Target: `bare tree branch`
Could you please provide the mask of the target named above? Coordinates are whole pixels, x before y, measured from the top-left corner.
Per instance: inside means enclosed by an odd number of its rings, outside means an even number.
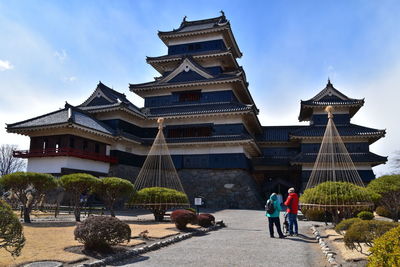
[[[16,148],[19,148],[15,145],[5,144],[1,145],[0,146],[0,176],[1,176],[15,172],[20,171],[24,171],[26,167],[26,161],[20,158],[17,158],[13,157],[13,151],[18,149]]]

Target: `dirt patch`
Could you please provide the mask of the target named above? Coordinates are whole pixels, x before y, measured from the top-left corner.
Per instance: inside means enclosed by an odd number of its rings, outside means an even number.
[[[341,258],[345,261],[350,262],[367,261],[367,256],[355,250],[351,250],[345,247],[345,245],[343,239],[344,237],[336,232],[335,230],[331,229],[324,229],[325,233],[327,237],[327,238],[334,247],[340,254]],[[364,245],[363,246],[363,251],[367,252],[369,248],[368,246]]]
[[[8,253],[3,250],[0,251],[0,257],[1,261],[0,266],[14,266],[26,262],[46,260],[52,260],[64,262],[75,261],[85,258],[81,255],[64,251],[63,248],[80,244],[76,240],[75,242],[73,233],[75,226],[45,227],[39,227],[24,225],[24,234],[26,239],[26,243],[19,258],[13,259]]]
[[[74,240],[74,235],[75,223],[71,222],[41,222],[41,223],[24,224],[24,233],[26,240],[25,246],[22,250],[21,256],[14,259],[5,250],[0,250],[0,266],[15,266],[24,263],[47,260],[59,261],[64,263],[77,262],[90,258],[102,257],[102,255],[92,255],[82,252],[83,248],[82,244]],[[123,246],[119,246],[115,249],[127,249],[127,247],[132,247],[145,243],[139,237],[139,233],[148,230],[148,238],[153,239],[160,239],[175,235],[180,233],[172,223],[154,223],[129,223],[132,233],[132,238],[129,243]],[[189,225],[189,230],[200,227]]]

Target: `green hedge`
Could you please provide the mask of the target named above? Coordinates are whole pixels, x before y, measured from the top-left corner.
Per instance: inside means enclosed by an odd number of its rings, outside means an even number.
[[[23,228],[17,216],[13,212],[9,205],[4,201],[0,199],[0,249],[4,249],[10,253],[14,257],[20,255],[21,251],[24,246],[25,242],[25,238],[23,234]]]
[[[373,253],[368,259],[368,266],[372,267],[379,266],[400,266],[400,226],[390,230],[380,237],[374,240],[374,246],[369,251]]]
[[[320,184],[313,188],[307,189],[305,190],[303,195],[300,198],[301,203],[328,205],[338,203],[341,205],[351,205],[356,203],[354,202],[363,199],[376,202],[379,198],[379,194],[374,193],[370,191],[363,187],[358,186],[354,184],[346,182],[325,182]],[[343,192],[343,194],[338,194],[338,192]]]
[[[172,189],[161,187],[151,187],[149,188],[145,188],[140,190],[136,192],[130,202],[130,204],[134,205],[159,204],[183,204],[188,203],[188,199],[186,194],[182,192]]]
[[[362,211],[358,213],[357,216],[359,218],[363,220],[372,220],[374,218],[374,214],[372,212],[368,211]]]
[[[361,244],[365,243],[367,246],[372,247],[373,243],[373,240],[381,236],[393,228],[398,226],[400,224],[393,222],[382,221],[374,220],[361,220],[361,221],[353,223],[346,232],[344,236],[344,240],[346,247],[353,250],[354,249],[362,253],[366,253],[362,249]]]
[[[335,230],[338,233],[343,235],[344,233],[344,231],[346,231],[355,223],[361,221],[361,219],[359,218],[351,218],[343,220],[338,224],[336,225]]]

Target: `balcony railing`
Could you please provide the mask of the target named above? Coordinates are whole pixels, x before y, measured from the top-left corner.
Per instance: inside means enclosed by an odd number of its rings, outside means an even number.
[[[77,149],[71,148],[46,148],[48,149],[30,150],[23,150],[13,151],[13,156],[20,158],[43,157],[49,157],[66,156],[92,160],[113,163],[117,163],[117,158],[92,152],[85,151]]]

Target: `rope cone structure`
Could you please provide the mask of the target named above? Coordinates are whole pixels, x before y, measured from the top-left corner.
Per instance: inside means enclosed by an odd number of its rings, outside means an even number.
[[[140,171],[134,184],[135,190],[142,194],[138,194],[133,203],[134,206],[156,210],[164,211],[171,208],[182,207],[189,207],[189,202],[185,193],[177,172],[175,168],[167,146],[163,132],[163,118],[158,118],[158,133],[155,139],[147,157]]]
[[[341,138],[333,120],[333,107],[329,106],[325,109],[328,114],[328,121],[322,142],[308,182],[304,193],[301,199],[301,204],[303,208],[310,209],[320,209],[331,212],[333,214],[344,212],[351,210],[365,210],[370,208],[374,205],[370,195],[367,191]]]

